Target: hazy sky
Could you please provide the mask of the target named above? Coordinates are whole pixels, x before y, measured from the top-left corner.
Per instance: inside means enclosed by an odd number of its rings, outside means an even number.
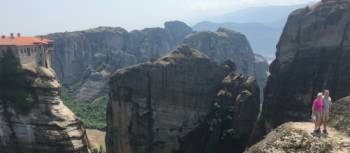
[[[314,0],[0,0],[1,11],[0,16],[1,21],[0,28],[0,34],[8,34],[11,32],[15,33],[20,32],[25,35],[34,35],[77,30],[82,30],[99,26],[120,26],[129,30],[136,29],[140,29],[145,27],[162,26],[163,22],[170,20],[182,20],[190,24],[199,21],[208,17],[226,13],[248,7],[271,5],[290,5],[310,2]]]

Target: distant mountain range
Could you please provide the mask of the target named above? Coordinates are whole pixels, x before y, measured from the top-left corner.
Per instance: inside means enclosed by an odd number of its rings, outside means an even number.
[[[247,38],[252,46],[254,52],[269,57],[273,57],[275,53],[276,49],[276,45],[278,41],[289,14],[294,10],[307,6],[306,5],[276,6],[272,6],[256,7],[248,8],[225,14],[211,18],[206,19],[206,21],[200,22],[193,26],[193,29],[199,31],[216,31],[220,27],[231,29],[244,34]]]

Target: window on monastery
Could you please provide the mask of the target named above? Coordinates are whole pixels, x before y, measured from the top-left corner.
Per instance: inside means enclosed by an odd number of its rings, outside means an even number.
[[[31,56],[30,49],[31,48],[27,48],[27,55],[30,56]]]

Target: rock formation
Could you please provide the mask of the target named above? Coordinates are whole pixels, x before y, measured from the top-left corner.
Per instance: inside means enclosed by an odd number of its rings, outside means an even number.
[[[255,76],[257,79],[260,87],[264,89],[266,82],[267,78],[268,64],[266,60],[262,60],[264,57],[259,57],[256,59],[248,41],[245,36],[237,32],[223,28],[219,28],[216,32],[212,32],[206,31],[193,33],[187,36],[183,43],[191,47],[199,50],[206,54],[211,58],[218,62],[222,62],[228,60],[233,61],[236,65],[239,71],[240,72],[247,75]],[[257,63],[254,62],[257,61]]]
[[[228,61],[221,65],[209,60],[207,56],[197,50],[184,46],[180,46],[169,54],[155,61],[137,65],[118,70],[111,79],[110,84],[110,100],[108,105],[107,120],[107,134],[106,138],[107,146],[107,152],[114,153],[171,153],[175,152],[182,153],[199,153],[208,152],[218,145],[224,146],[230,148],[237,146],[231,138],[235,136],[246,139],[257,117],[259,106],[259,89],[254,79],[250,77],[244,77],[237,74],[232,74],[228,75],[235,67],[233,63]],[[208,144],[208,148],[202,147]],[[223,142],[220,138],[224,138]]]
[[[185,37],[192,32],[192,29],[183,22],[175,21],[164,23],[164,28],[148,28],[141,30],[136,30],[129,32],[121,28],[117,28],[101,27],[84,31],[59,33],[48,35],[51,39],[55,40],[55,53],[53,57],[53,67],[57,72],[59,80],[63,83],[64,89],[70,89],[74,97],[79,101],[92,101],[107,92],[107,83],[111,73],[120,68],[139,63],[155,59],[166,54],[180,43],[184,43],[192,47],[202,51],[218,62],[222,62],[226,60],[231,60],[235,62],[239,70],[244,74],[248,74],[256,77],[261,88],[265,86],[267,77],[266,73],[267,69],[265,66],[267,62],[257,59],[258,63],[253,62],[255,59],[254,54],[245,36],[239,33],[229,30],[221,28],[216,33],[210,32],[200,32],[192,34],[184,41]]]
[[[330,125],[337,129],[338,130],[345,133],[350,137],[350,130],[349,126],[350,124],[350,111],[349,113],[350,107],[350,96],[347,96],[335,102],[334,103],[331,108],[330,123]]]
[[[220,88],[214,100],[214,107],[210,112],[204,123],[199,126],[184,137],[182,141],[181,146],[178,153],[222,153],[243,152],[248,143],[255,122],[260,111],[259,88],[254,78],[240,75],[235,73],[232,73],[225,77],[220,86]]]
[[[92,100],[100,96],[105,93],[108,80],[110,76],[109,74],[119,68],[147,61],[151,59],[155,59],[166,54],[170,50],[176,47],[176,46],[186,35],[192,31],[191,28],[181,22],[176,21],[165,23],[165,28],[147,28],[143,30],[136,30],[129,32],[121,28],[101,27],[84,31],[57,33],[48,35],[48,37],[55,41],[55,52],[53,58],[53,66],[57,73],[59,79],[67,89],[72,89],[76,98],[80,101]],[[91,86],[95,86],[92,92],[87,92]]]
[[[311,134],[315,126],[311,123],[294,122],[290,122],[282,125],[274,130],[265,137],[262,141],[245,151],[245,153],[303,153],[318,153],[322,152],[327,153],[349,153],[350,149],[350,138],[342,133],[330,127],[328,136],[322,136],[322,138],[316,137]]]
[[[263,98],[263,89],[265,88],[267,81],[267,80],[269,73],[269,65],[267,59],[261,55],[257,54],[255,54],[254,69],[255,67],[254,75],[257,81],[261,91],[261,98]]]
[[[349,37],[350,29],[349,25],[350,21],[350,1],[346,0],[324,0],[311,7],[303,8],[295,11],[290,15],[287,23],[277,48],[276,59],[270,67],[271,76],[269,77],[265,93],[264,105],[260,124],[266,127],[267,131],[285,122],[292,121],[305,121],[310,119],[312,101],[317,93],[325,89],[330,89],[333,100],[337,100],[350,94],[350,83],[349,79],[350,75],[349,67],[350,49],[349,45],[350,41]]]
[[[222,62],[228,60],[234,61],[239,71],[245,74],[254,74],[254,54],[251,48],[249,43],[244,35],[234,31],[222,28],[218,28],[217,32],[212,32],[206,31],[193,33],[187,36],[183,43],[191,47],[199,50],[206,54],[211,58],[218,62]]]
[[[349,128],[350,122],[350,115],[349,111],[350,107],[350,96],[347,96],[333,103],[331,110],[329,128],[328,127],[329,135],[321,135],[321,139],[311,133],[314,129],[314,124],[310,122],[308,123],[296,123],[298,122],[291,123],[287,123],[282,125],[268,134],[265,139],[264,139],[246,151],[246,153],[268,153],[281,152],[290,153],[307,152],[314,153],[312,152],[343,153],[350,153],[350,132]]]
[[[59,96],[59,91],[60,85],[55,77],[55,73],[51,68],[37,67],[22,67],[12,53],[8,52],[5,57],[0,59],[0,149],[2,153],[89,153],[89,145],[83,124],[62,102]]]
[[[184,23],[179,21],[170,21],[172,22],[167,22],[163,25],[165,26],[164,29],[173,37],[175,45],[181,43],[186,36],[187,35],[192,32],[192,31],[191,27],[190,27]]]

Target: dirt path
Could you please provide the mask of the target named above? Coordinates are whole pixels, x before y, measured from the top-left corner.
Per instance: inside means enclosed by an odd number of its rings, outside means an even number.
[[[87,135],[90,142],[92,146],[92,148],[99,148],[101,145],[105,150],[105,132],[103,131],[91,129],[86,129]]]
[[[350,137],[346,134],[344,134],[333,128],[328,128],[328,135],[322,134],[317,135],[313,134],[314,124],[310,122],[288,122],[278,127],[272,131],[262,140],[245,151],[245,153],[350,153]]]
[[[293,123],[291,126],[292,128],[301,130],[305,131],[311,136],[317,137],[321,140],[319,141],[326,141],[335,143],[338,144],[334,146],[339,146],[343,148],[339,148],[339,153],[350,153],[350,136],[349,138],[346,134],[342,133],[331,127],[328,127],[328,135],[323,134],[319,135],[319,137],[312,134],[312,133],[314,129],[314,124],[310,122],[311,123],[305,122],[306,123],[299,122],[301,123]]]

